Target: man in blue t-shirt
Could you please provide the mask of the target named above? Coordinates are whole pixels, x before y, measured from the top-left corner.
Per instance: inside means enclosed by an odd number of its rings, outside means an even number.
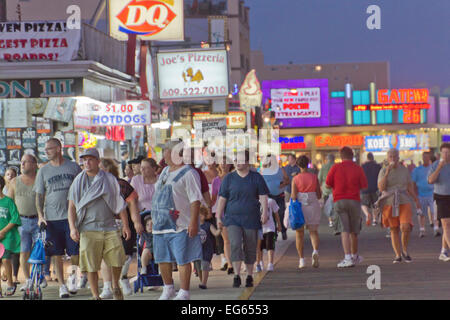
[[[433,185],[428,183],[428,178],[429,172],[431,168],[431,156],[429,152],[422,153],[423,165],[415,168],[412,172],[412,180],[415,184],[416,192],[418,193],[421,210],[418,210],[418,218],[420,229],[419,237],[421,238],[425,236],[425,218],[428,213],[429,208],[434,221],[434,234],[436,237],[440,235],[439,230],[439,226],[435,212],[434,208],[433,199]]]
[[[268,200],[269,190],[262,176],[257,172],[250,170],[250,159],[249,152],[245,150],[243,160],[238,156],[235,171],[226,175],[222,182],[220,187],[217,211],[217,225],[219,228],[226,227],[231,247],[231,259],[235,275],[233,282],[233,287],[239,288],[241,284],[240,272],[242,260],[245,262],[248,275],[246,279],[246,287],[253,287],[253,270],[256,259],[256,253],[258,236],[258,232],[269,218],[268,211]],[[262,215],[260,209],[260,200],[262,205]],[[222,220],[223,212],[224,214],[223,222]]]

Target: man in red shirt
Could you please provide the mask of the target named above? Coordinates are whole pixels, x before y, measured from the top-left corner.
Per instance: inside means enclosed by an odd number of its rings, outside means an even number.
[[[360,190],[368,188],[368,183],[363,170],[360,166],[353,162],[353,152],[351,148],[347,147],[343,147],[340,151],[342,162],[333,166],[329,172],[326,181],[326,186],[333,189],[334,210],[339,216],[342,226],[341,239],[345,257],[337,266],[339,268],[352,267],[356,264],[362,262],[362,257],[358,255],[358,235],[361,229],[361,215]]]

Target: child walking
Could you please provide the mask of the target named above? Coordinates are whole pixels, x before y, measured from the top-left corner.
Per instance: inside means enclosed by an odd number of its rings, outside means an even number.
[[[200,235],[202,243],[202,255],[201,270],[198,270],[199,278],[201,282],[199,286],[200,289],[207,289],[207,283],[209,275],[209,271],[212,270],[211,266],[211,262],[213,257],[214,251],[214,246],[215,238],[221,234],[221,230],[216,229],[210,222],[206,222],[208,215],[208,209],[201,205],[200,210]]]
[[[2,259],[0,259],[0,269],[3,260],[7,278],[7,286],[6,296],[13,296],[16,290],[16,285],[13,281],[12,272],[11,256],[16,253],[20,253],[20,236],[18,231],[18,227],[21,223],[20,217],[16,206],[13,200],[2,193],[5,183],[4,178],[0,176],[0,243],[2,243],[5,249]],[[0,297],[2,297],[1,284],[0,286]]]
[[[268,204],[269,218],[266,223],[262,227],[262,238],[258,239],[257,252],[256,271],[260,272],[264,270],[263,255],[263,249],[267,250],[268,254],[268,260],[267,271],[274,271],[274,261],[275,239],[275,227],[274,218],[275,216],[276,226],[277,232],[282,232],[280,219],[278,211],[279,211],[279,207],[274,199],[268,198]]]

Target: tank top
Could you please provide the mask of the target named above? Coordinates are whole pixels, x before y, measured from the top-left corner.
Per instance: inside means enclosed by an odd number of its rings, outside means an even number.
[[[14,191],[15,200],[14,198],[19,214],[22,216],[32,216],[37,215],[35,200],[36,193],[33,190],[34,184],[30,186],[25,185],[22,181],[21,176],[16,179],[15,192]]]
[[[296,186],[298,192],[304,193],[315,192],[317,188],[317,176],[314,174],[307,172],[303,173],[301,173],[294,177],[294,182]]]

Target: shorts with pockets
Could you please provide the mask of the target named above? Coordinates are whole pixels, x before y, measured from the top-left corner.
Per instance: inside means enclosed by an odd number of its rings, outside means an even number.
[[[399,217],[392,217],[392,205],[384,205],[382,212],[382,222],[384,227],[396,228],[403,224],[409,224],[413,227],[411,204],[399,204]]]
[[[153,250],[156,264],[165,263],[171,263],[175,262],[179,265],[185,265],[194,261],[202,260],[202,246],[199,234],[193,238],[189,237],[187,230],[177,233],[171,233],[153,234]]]
[[[359,234],[362,226],[361,211],[361,206],[359,201],[347,199],[342,199],[344,200],[339,200],[334,203],[334,210],[339,216],[342,226],[342,232],[352,233]]]
[[[39,235],[38,218],[28,218],[24,216],[21,216],[21,220],[22,224],[18,229],[20,235],[21,241],[21,252],[31,252],[33,244],[37,239]]]

